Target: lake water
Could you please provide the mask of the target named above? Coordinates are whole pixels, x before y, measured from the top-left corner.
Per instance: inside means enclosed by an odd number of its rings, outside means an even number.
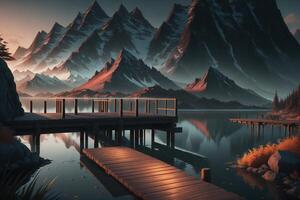
[[[247,127],[229,122],[229,118],[240,116],[245,117],[257,117],[257,112],[253,111],[181,111],[179,114],[179,120],[178,127],[183,127],[183,133],[176,133],[175,144],[177,150],[170,150],[165,147],[165,141],[166,135],[163,133],[157,133],[155,139],[157,143],[152,149],[150,131],[146,130],[146,144],[136,149],[156,157],[181,169],[193,176],[199,177],[200,168],[209,167],[212,171],[212,183],[232,192],[236,193],[248,199],[284,199],[284,196],[277,191],[276,186],[252,175],[240,170],[231,167],[232,163],[241,155],[246,152],[251,148],[271,142],[276,142],[278,139],[286,137],[283,129],[275,128],[266,128],[262,134],[252,133]],[[40,156],[52,160],[51,164],[45,166],[39,169],[38,181],[41,183],[46,179],[56,179],[53,191],[61,194],[62,199],[85,199],[90,200],[103,199],[107,200],[114,199],[134,199],[134,197],[115,181],[92,163],[80,155],[80,133],[62,133],[60,134],[49,134],[41,136]],[[31,136],[22,136],[20,140],[30,148],[32,139]],[[129,145],[129,133],[125,134],[124,143]],[[89,147],[93,147],[94,143],[93,139],[89,138]],[[110,145],[111,144],[100,140],[100,146]]]

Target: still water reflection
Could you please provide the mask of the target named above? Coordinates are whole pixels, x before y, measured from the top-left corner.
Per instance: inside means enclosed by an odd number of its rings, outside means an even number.
[[[185,171],[189,174],[194,176],[199,177],[199,172],[202,167],[208,167],[212,169],[212,182],[215,184],[228,190],[239,194],[249,199],[284,199],[274,185],[254,176],[243,171],[230,167],[237,157],[248,151],[248,149],[270,142],[276,142],[278,139],[286,137],[283,131],[277,128],[273,130],[267,128],[261,133],[251,133],[247,127],[236,124],[230,123],[228,119],[240,115],[250,117],[256,117],[258,112],[214,111],[200,111],[196,112],[180,112],[178,126],[183,128],[183,133],[177,133],[175,141],[176,146],[175,150],[168,149],[165,145],[166,135],[158,132],[155,137],[156,144],[151,143],[150,131],[146,129],[146,143],[135,148],[138,150],[163,160]],[[61,194],[63,199],[134,199],[134,197],[115,181],[90,162],[80,155],[80,133],[63,133],[61,134],[50,134],[41,136],[40,149],[40,155],[45,158],[52,160],[52,163],[40,169],[39,174],[40,180],[56,178],[56,183],[53,189]],[[34,149],[31,136],[22,136],[21,139],[28,147]],[[103,137],[99,141],[99,147],[114,144]],[[123,140],[124,145],[130,145],[129,138],[129,133],[125,132]],[[90,148],[94,146],[94,142],[91,135],[88,140]]]

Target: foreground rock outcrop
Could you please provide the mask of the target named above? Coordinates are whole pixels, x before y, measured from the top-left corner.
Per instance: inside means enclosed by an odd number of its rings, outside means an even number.
[[[15,118],[24,114],[24,110],[23,110],[17,93],[13,75],[12,74],[5,61],[1,59],[0,60],[0,122],[7,121]]]

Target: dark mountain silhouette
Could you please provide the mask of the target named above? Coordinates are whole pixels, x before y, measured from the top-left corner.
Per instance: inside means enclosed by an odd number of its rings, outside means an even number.
[[[178,106],[179,108],[190,109],[230,109],[251,108],[241,104],[238,102],[233,101],[229,102],[224,102],[214,99],[203,98],[199,98],[183,90],[164,89],[157,85],[156,86],[145,88],[142,89],[132,93],[130,96],[133,97],[140,97],[173,98],[177,98],[178,102]]]
[[[189,81],[203,74],[211,66],[218,67],[222,73],[236,81],[240,85],[244,87],[250,86],[253,89],[265,95],[266,91],[273,92],[276,87],[282,94],[286,94],[299,80],[299,70],[298,66],[300,62],[300,46],[295,40],[287,27],[277,6],[275,0],[238,0],[231,1],[227,0],[223,1],[193,0],[189,10],[189,19],[179,43],[168,60],[164,70],[167,75],[177,79],[175,80]]]
[[[245,89],[239,86],[232,80],[227,77],[217,70],[216,68],[210,67],[203,77],[199,79],[197,79],[192,83],[188,84],[185,89],[185,90],[194,94],[200,97],[212,98],[217,99],[221,101],[237,101],[245,105],[265,105],[270,102],[257,94],[253,90]]]

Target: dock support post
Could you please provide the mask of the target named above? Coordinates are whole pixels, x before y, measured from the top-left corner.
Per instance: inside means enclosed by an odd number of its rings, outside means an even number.
[[[75,99],[74,105],[75,103],[74,108],[75,115],[78,115],[78,99]]]
[[[30,113],[33,113],[33,102],[34,101],[30,100]]]
[[[89,132],[85,131],[85,148],[88,148],[88,133]]]
[[[47,111],[47,101],[45,99],[44,104],[44,112],[46,115]]]
[[[118,145],[122,145],[122,131],[123,130],[119,129],[117,130],[116,131],[116,138],[117,136],[116,140]]]
[[[130,132],[130,144],[133,148],[134,144],[134,130],[131,129]]]
[[[84,147],[84,131],[80,131],[80,152],[81,154]]]
[[[175,133],[173,132],[171,132],[171,134],[170,138],[171,136],[170,140],[170,144],[172,149],[176,148],[175,147]]]
[[[171,132],[169,131],[167,131],[166,136],[166,141],[167,139],[166,144],[169,148],[170,146]]]
[[[153,149],[154,148],[155,138],[155,129],[151,129],[151,148]]]
[[[137,128],[135,131],[135,148],[139,143],[139,131]]]
[[[206,182],[211,182],[211,169],[209,168],[202,168],[201,171],[201,180],[205,181]]]
[[[143,145],[143,137],[144,139],[143,134],[143,129],[140,129],[139,133],[140,145]]]

